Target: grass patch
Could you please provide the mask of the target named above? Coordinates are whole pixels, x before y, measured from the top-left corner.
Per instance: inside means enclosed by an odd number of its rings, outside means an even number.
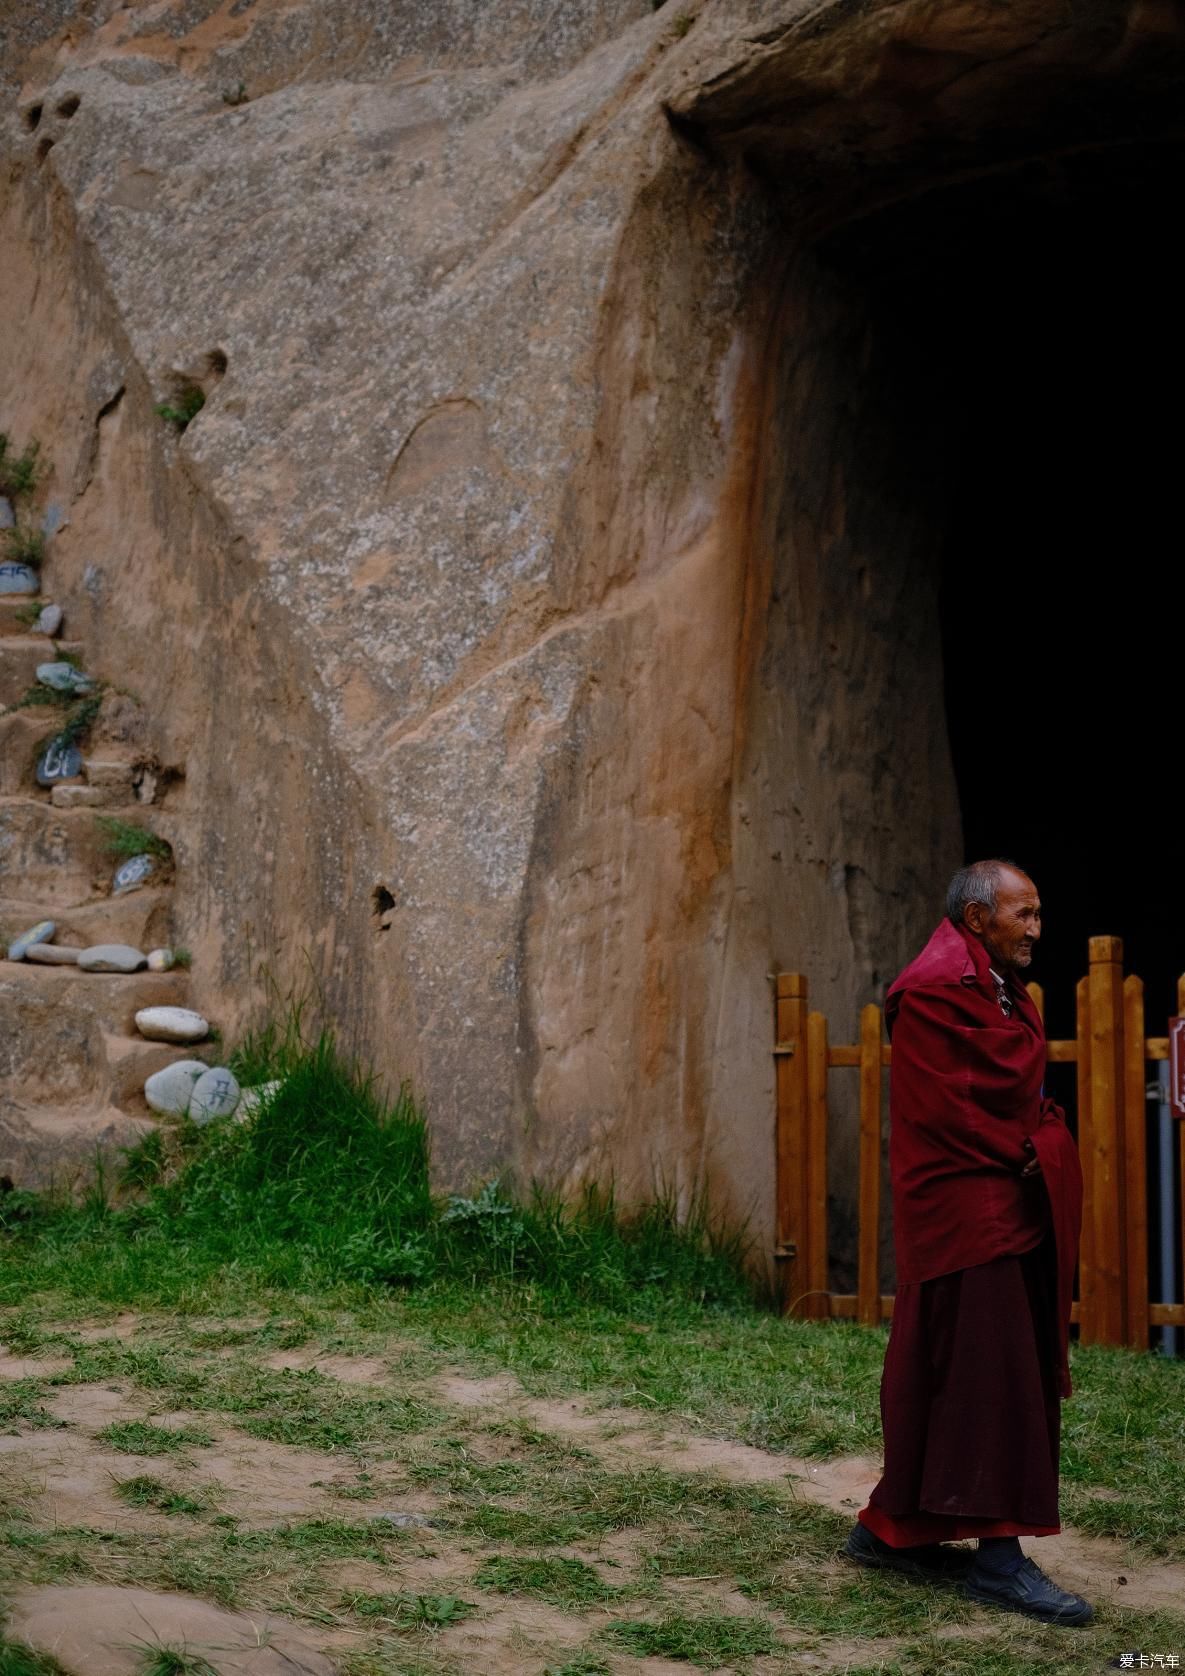
[[[16,504],[30,497],[43,477],[46,468],[38,441],[31,439],[19,453],[6,433],[0,432],[0,495]]]
[[[614,1645],[635,1657],[654,1657],[685,1661],[709,1669],[716,1669],[737,1659],[777,1652],[782,1649],[772,1624],[763,1618],[722,1615],[685,1616],[679,1613],[670,1613],[657,1621],[619,1621],[607,1626],[604,1635]]]
[[[539,1599],[567,1610],[619,1598],[621,1590],[605,1583],[593,1567],[578,1559],[554,1557],[498,1556],[485,1561],[474,1577],[475,1586],[500,1593],[520,1595]]]
[[[476,1608],[474,1604],[451,1594],[417,1594],[406,1592],[387,1594],[352,1593],[346,1596],[344,1604],[359,1616],[399,1628],[419,1628],[436,1629],[460,1622],[472,1615]]]
[[[62,1668],[54,1659],[13,1642],[0,1631],[0,1676],[64,1676]]]
[[[206,1511],[209,1501],[187,1495],[152,1476],[141,1475],[115,1483],[115,1493],[130,1506],[153,1509],[162,1513],[196,1515]]]
[[[205,404],[205,393],[196,385],[187,385],[180,388],[172,400],[156,404],[155,413],[172,425],[179,434],[183,433]]]
[[[218,1676],[217,1670],[205,1658],[187,1651],[184,1647],[168,1644],[164,1644],[144,1650],[137,1676]]]
[[[148,1421],[113,1422],[98,1434],[100,1440],[119,1452],[148,1457],[155,1457],[181,1453],[192,1447],[206,1447],[212,1445],[214,1439],[209,1433],[199,1428],[189,1427],[165,1428]]]
[[[162,862],[169,862],[172,858],[171,846],[163,839],[142,827],[110,816],[95,816],[96,822],[102,836],[103,853],[113,860],[126,860],[142,854],[147,854]]]

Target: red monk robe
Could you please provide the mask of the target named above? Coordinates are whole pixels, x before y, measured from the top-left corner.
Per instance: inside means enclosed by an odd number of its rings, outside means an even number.
[[[1059,1107],[1041,1095],[1046,1053],[1042,1022],[1022,982],[1010,979],[1011,1017],[999,1006],[986,948],[970,934],[945,919],[920,955],[892,985],[885,1006],[892,1043],[890,1159],[898,1285],[881,1389],[886,1471],[859,1520],[895,1548],[963,1538],[1056,1534],[1061,1398],[1071,1392],[1066,1344],[1083,1193],[1077,1152]],[[1041,1172],[1023,1178],[1022,1170],[1035,1153]]]

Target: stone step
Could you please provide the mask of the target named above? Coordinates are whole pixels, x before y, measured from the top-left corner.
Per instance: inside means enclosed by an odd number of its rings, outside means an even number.
[[[80,642],[61,641],[53,642],[41,636],[21,635],[0,637],[0,704],[7,706],[16,702],[36,680],[36,669],[39,664],[61,660],[61,654],[68,653],[81,660],[85,650]]]
[[[119,1148],[131,1146],[157,1126],[143,1117],[111,1106],[26,1106],[17,1093],[0,1093],[0,1173],[8,1176],[18,1188],[78,1191],[95,1178],[97,1153],[103,1155],[111,1167]]]
[[[108,891],[116,863],[104,853],[104,835],[91,809],[59,809],[42,800],[17,795],[0,799],[0,895],[67,904],[81,902]],[[136,824],[152,831],[152,818],[147,808],[136,806]]]
[[[7,637],[21,636],[31,632],[24,620],[26,608],[34,604],[39,611],[47,601],[41,597],[13,595],[0,595],[0,636]],[[50,643],[45,637],[41,637],[45,645]]]
[[[185,1005],[188,989],[185,973],[117,975],[81,972],[77,967],[36,966],[22,962],[0,962],[0,1012],[6,1023],[0,1047],[0,1079],[7,1094],[25,1109],[78,1107],[113,1108],[129,1105],[147,1113],[141,1094],[145,1077],[176,1059],[195,1056],[187,1049],[144,1041],[135,1030],[134,1014],[144,1006]]]
[[[81,948],[101,943],[122,943],[149,952],[152,948],[172,946],[172,890],[167,887],[152,889],[147,886],[122,896],[98,898],[71,906],[52,899],[31,900],[27,897],[0,896],[0,930],[5,938],[0,957],[9,939],[46,918],[53,919],[57,926],[55,943]]]

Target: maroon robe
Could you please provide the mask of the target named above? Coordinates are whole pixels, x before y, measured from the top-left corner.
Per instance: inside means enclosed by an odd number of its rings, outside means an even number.
[[[944,920],[919,956],[890,987],[885,1013],[892,1040],[890,1159],[898,1287],[881,1391],[886,1470],[860,1520],[895,1546],[972,1536],[1049,1534],[1058,1530],[1057,1493],[1061,1397],[1069,1393],[1068,1327],[1081,1209],[1081,1177],[1076,1150],[1059,1107],[1042,1095],[1046,1045],[1040,1017],[1023,984],[1012,978],[1013,1011],[1006,1018],[996,997],[986,949],[972,935]],[[1041,1173],[1025,1178],[1021,1171],[1035,1154]]]

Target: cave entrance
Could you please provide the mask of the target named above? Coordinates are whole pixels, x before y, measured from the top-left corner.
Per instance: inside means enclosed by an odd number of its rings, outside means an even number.
[[[1105,932],[1123,938],[1127,970],[1144,978],[1148,1033],[1162,1034],[1185,963],[1185,928],[1168,892],[1178,847],[1172,774],[1179,697],[1180,590],[1174,573],[1181,544],[1177,406],[1185,383],[1185,327],[1174,260],[1175,230],[1167,212],[1185,172],[1185,143],[1166,140],[1081,148],[935,191],[846,227],[820,246],[837,273],[866,287],[873,335],[887,343],[902,388],[901,423],[926,414],[916,442],[928,450],[927,494],[941,535],[936,544],[944,693],[918,693],[947,730],[962,819],[964,856],[1011,856],[1037,879],[1045,907],[1045,935],[1033,973],[1045,986],[1050,1035],[1074,1035],[1076,982],[1086,971],[1088,937]],[[1149,1132],[1151,1240],[1157,1242],[1157,1145]],[[1051,1067],[1054,1092],[1073,1110],[1074,1067]],[[934,450],[933,404],[942,415],[943,446]]]

